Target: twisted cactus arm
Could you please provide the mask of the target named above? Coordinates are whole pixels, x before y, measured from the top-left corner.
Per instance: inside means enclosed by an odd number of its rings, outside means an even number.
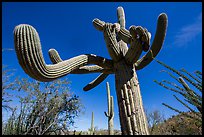
[[[133,26],[131,26],[130,29],[130,34],[132,35],[132,39],[130,43],[130,47],[125,56],[125,58],[127,62],[127,63],[132,64],[137,61],[140,56],[142,52],[142,43],[138,40],[136,35],[142,33],[143,33],[143,31],[142,27],[138,26],[139,27]]]
[[[161,49],[166,35],[167,23],[168,23],[167,20],[167,15],[164,13],[163,13],[159,15],[157,23],[157,27],[156,32],[153,43],[152,44],[151,48],[147,54],[146,54],[140,59],[135,63],[135,66],[136,70],[139,70],[143,68],[149,64],[153,59],[153,58],[157,56],[157,55]]]
[[[118,30],[118,37],[122,39],[124,42],[129,44],[131,42],[132,38],[132,37],[130,33],[127,29],[123,28],[120,28],[119,32]]]
[[[118,46],[121,53],[122,53],[122,57],[126,57],[125,58],[128,64],[134,64],[138,59],[143,51],[147,51],[149,48],[151,34],[146,30],[148,29],[143,28],[140,26],[134,26],[134,25],[130,27],[129,31],[124,28],[124,24],[123,27],[123,29],[120,24],[119,28],[117,22],[110,27],[115,28],[115,29],[117,33],[118,37],[117,36],[118,45],[116,45],[116,47]],[[100,31],[103,31],[109,23],[105,23],[105,22],[98,19],[94,19],[93,22],[95,28]],[[124,13],[124,12],[121,7],[120,10],[117,11],[120,12]],[[122,58],[118,56],[117,60],[113,60],[116,61],[116,62]],[[130,48],[128,50],[127,44],[130,44]],[[120,18],[121,17],[118,17],[118,21]],[[123,16],[122,16],[123,18],[125,17]],[[124,18],[123,20],[125,20]],[[119,20],[118,22],[120,22]],[[124,21],[122,22],[124,23]],[[121,10],[123,11],[120,11]],[[120,56],[121,54],[119,55]]]
[[[114,73],[113,70],[113,68],[109,68],[107,70],[107,68],[105,69],[97,65],[92,65],[94,66],[83,66],[70,72],[70,74],[82,74],[93,73],[97,73],[102,72],[100,73],[110,74]],[[54,65],[55,64],[56,64],[63,61],[56,50],[55,49],[51,49],[48,51],[50,59]]]
[[[128,47],[126,43],[119,37],[116,38],[116,32],[119,33],[117,32],[121,29],[125,30],[125,16],[124,11],[122,7],[118,7],[117,10],[118,23],[111,24],[109,23],[105,23],[105,22],[98,19],[97,18],[93,20],[93,24],[96,29],[100,31],[104,32],[104,38],[106,42],[107,47],[110,55],[113,60],[113,61],[117,62],[118,61],[125,55],[128,50]]]
[[[102,21],[98,20],[100,19],[95,19],[94,18],[93,23],[94,26],[97,30],[105,32],[104,33],[104,37],[108,51],[110,55],[113,60],[114,61],[118,61],[121,57],[121,56],[118,44],[116,39],[116,35],[115,33],[116,29],[116,25],[114,25],[110,23],[106,23]]]
[[[121,57],[119,46],[118,43],[116,39],[116,26],[110,23],[106,23],[104,26],[104,31],[103,29],[104,34],[104,38],[106,43],[107,48],[111,57],[114,60],[112,61],[116,61],[116,62],[121,59],[122,55]]]
[[[118,34],[118,37],[122,39],[125,43],[130,43],[130,42],[132,38],[131,34],[130,33],[127,29],[123,28],[120,28],[118,32],[117,30]],[[97,30],[102,31],[103,31],[103,30],[105,23],[105,22],[100,20],[100,19],[95,18],[93,21],[93,25]]]
[[[64,76],[68,74],[72,71],[79,68],[79,67],[90,64],[95,64],[101,67],[106,68],[112,68],[113,64],[111,60],[91,54],[80,55],[58,63],[57,64],[47,65],[44,60],[42,52],[41,47],[40,39],[37,32],[32,26],[24,24],[20,25],[16,26],[14,30],[14,40],[15,48],[19,63],[22,67],[25,72],[33,78],[40,81],[51,81],[57,78]]]

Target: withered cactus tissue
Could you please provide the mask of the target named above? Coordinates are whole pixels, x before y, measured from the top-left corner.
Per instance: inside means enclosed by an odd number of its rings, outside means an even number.
[[[103,33],[108,51],[112,60],[91,54],[80,55],[66,60],[61,59],[56,50],[53,49],[49,50],[50,59],[54,64],[46,64],[43,57],[40,40],[37,31],[32,26],[25,24],[21,24],[15,27],[14,32],[14,37],[15,49],[19,63],[25,72],[31,77],[37,80],[48,82],[69,74],[99,73],[102,73],[97,78],[84,87],[84,90],[87,91],[95,87],[99,84],[110,74],[115,74],[116,91],[119,110],[121,129],[123,135],[144,135],[149,134],[147,122],[143,107],[141,94],[140,93],[140,88],[136,72],[147,66],[159,52],[163,44],[165,38],[167,25],[167,15],[163,13],[158,16],[157,27],[153,42],[149,50],[151,35],[148,30],[140,26],[136,26],[132,25],[129,30],[125,29],[125,15],[122,7],[118,7],[117,11],[118,23],[107,23],[98,19],[93,19],[93,24],[95,28]],[[144,56],[139,59],[142,51],[148,52]],[[130,43],[130,47],[126,46]]]

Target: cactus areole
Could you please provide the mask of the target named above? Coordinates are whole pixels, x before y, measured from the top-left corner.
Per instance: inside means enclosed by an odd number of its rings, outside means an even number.
[[[31,77],[37,80],[46,82],[54,80],[68,74],[100,73],[100,75],[86,86],[84,88],[85,92],[95,87],[99,84],[110,74],[115,74],[115,82],[119,112],[122,135],[144,135],[149,134],[147,122],[143,107],[139,84],[136,71],[141,69],[147,66],[159,52],[163,44],[165,38],[167,26],[167,16],[164,12],[158,16],[156,32],[150,48],[150,41],[151,35],[145,27],[131,25],[129,30],[125,29],[125,15],[122,7],[118,7],[117,11],[118,23],[107,23],[98,19],[93,19],[93,24],[95,28],[103,33],[104,39],[111,59],[107,59],[102,57],[91,54],[86,54],[77,56],[63,61],[55,49],[49,49],[49,55],[53,64],[46,64],[43,57],[40,40],[38,33],[32,26],[25,24],[21,24],[15,27],[14,32],[14,39],[15,49],[19,63],[25,72]],[[140,58],[142,51],[147,52],[144,56]]]

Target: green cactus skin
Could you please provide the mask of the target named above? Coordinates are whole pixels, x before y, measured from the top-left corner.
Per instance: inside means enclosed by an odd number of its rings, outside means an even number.
[[[146,54],[140,59],[135,63],[135,66],[136,70],[139,70],[143,68],[149,64],[153,59],[153,58],[157,56],[157,55],[161,49],[164,42],[165,36],[166,36],[167,20],[167,15],[165,13],[161,13],[158,18],[156,33],[152,44],[151,48],[147,54]]]
[[[33,78],[40,81],[44,81],[46,82],[51,81],[57,78],[64,76],[68,74],[72,71],[79,68],[79,67],[90,64],[95,64],[103,68],[112,68],[113,64],[111,60],[91,54],[86,54],[77,56],[67,60],[57,63],[58,64],[47,65],[44,60],[41,48],[40,40],[37,32],[32,26],[24,24],[23,24],[16,26],[14,30],[14,38],[15,48],[19,63],[26,73]]]
[[[113,121],[114,117],[114,103],[113,96],[110,96],[110,87],[108,81],[106,84],[107,92],[107,96],[108,108],[108,112],[104,112],[106,117],[108,117],[108,131],[109,135],[114,135],[114,125]]]
[[[87,91],[95,87],[101,83],[109,74],[113,73],[113,70],[111,69],[104,69],[101,67],[97,65],[92,65],[94,66],[85,66],[81,67],[78,69],[73,70],[73,71],[69,73],[72,74],[84,74],[96,72],[102,72],[99,76],[83,88],[84,91]],[[54,49],[50,49],[49,52],[50,59],[54,65],[55,64],[63,61],[56,50]]]
[[[69,73],[72,74],[81,74],[94,73],[98,72],[98,73],[100,72],[106,74],[111,74],[115,73],[113,71],[113,69],[107,69],[107,68],[105,69],[97,65],[93,65],[91,66],[87,66],[79,67],[79,68],[74,70]],[[54,65],[55,64],[56,64],[63,61],[56,50],[55,49],[51,49],[48,51],[50,59]]]
[[[167,16],[164,12],[158,16],[157,27],[153,42],[149,51],[148,50],[148,45],[150,45],[150,33],[144,28],[140,26],[136,26],[132,25],[128,31],[125,27],[125,14],[122,7],[118,7],[117,12],[118,22],[113,24],[102,21],[96,18],[92,21],[95,28],[103,33],[108,51],[112,60],[91,54],[80,55],[66,60],[61,59],[56,50],[53,49],[49,50],[50,59],[53,64],[46,64],[43,57],[40,40],[37,31],[32,26],[25,24],[21,24],[15,27],[14,32],[14,39],[15,49],[19,63],[25,72],[31,77],[37,80],[46,82],[51,81],[69,74],[102,73],[97,78],[85,86],[84,90],[90,90],[98,85],[110,74],[115,74],[116,91],[119,110],[121,129],[123,135],[149,135],[146,117],[143,109],[142,98],[140,93],[140,89],[136,71],[142,69],[152,62],[153,60],[158,54],[162,47],[166,35],[167,23]],[[144,56],[139,59],[142,51],[148,51]],[[130,43],[130,48],[126,45]],[[137,38],[136,32],[139,37]]]

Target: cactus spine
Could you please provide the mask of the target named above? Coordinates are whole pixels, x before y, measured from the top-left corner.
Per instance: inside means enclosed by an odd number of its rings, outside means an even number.
[[[110,96],[110,89],[108,81],[106,84],[107,92],[107,98],[108,102],[107,100],[108,104],[108,113],[104,112],[106,117],[108,117],[108,131],[109,135],[114,135],[114,126],[113,122],[114,114],[114,105],[113,96]]]
[[[136,26],[132,25],[129,30],[126,30],[125,25],[125,14],[122,7],[118,7],[117,11],[118,21],[117,23],[107,23],[98,19],[93,19],[93,24],[95,28],[103,33],[107,48],[112,60],[91,54],[86,54],[77,56],[63,61],[54,49],[49,50],[50,59],[53,64],[46,64],[43,57],[39,36],[36,30],[31,26],[26,24],[22,24],[15,27],[14,32],[14,41],[16,54],[18,58],[19,63],[25,72],[31,77],[40,81],[51,81],[69,74],[100,73],[100,75],[86,86],[83,90],[87,91],[95,87],[103,81],[110,74],[115,74],[116,91],[119,110],[121,129],[123,135],[135,135],[140,134],[144,135],[149,134],[146,118],[143,108],[142,99],[140,92],[139,82],[137,78],[136,71],[140,70],[148,65],[159,52],[163,44],[166,35],[167,21],[167,16],[164,12],[158,16],[157,27],[153,42],[149,51],[150,40],[151,36],[147,29],[140,26]],[[139,59],[142,51],[148,52],[144,56]],[[130,43],[130,47],[126,46]]]

